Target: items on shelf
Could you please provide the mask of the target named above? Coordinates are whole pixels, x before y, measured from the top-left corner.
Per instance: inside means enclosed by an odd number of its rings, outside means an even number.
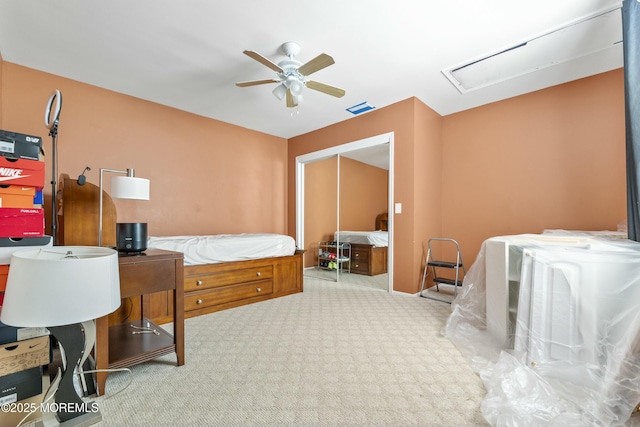
[[[351,268],[351,245],[347,243],[338,243],[334,241],[328,242],[318,242],[318,263],[317,265],[319,269],[338,270],[342,272],[350,272]]]

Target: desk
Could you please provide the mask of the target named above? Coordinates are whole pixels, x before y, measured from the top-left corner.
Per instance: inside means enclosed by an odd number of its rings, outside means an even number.
[[[182,253],[155,249],[151,249],[139,254],[119,254],[119,263],[121,298],[136,296],[142,296],[142,320],[131,321],[109,327],[108,315],[96,320],[96,336],[95,361],[97,370],[128,367],[154,359],[165,354],[176,353],[178,366],[184,365],[184,274],[183,269],[184,257]],[[149,311],[149,294],[169,290],[173,292],[174,334],[170,334],[147,319]],[[96,375],[98,396],[104,394],[108,373],[99,371]],[[131,326],[138,327],[149,327],[158,331],[159,335],[153,333],[131,334],[137,330]]]

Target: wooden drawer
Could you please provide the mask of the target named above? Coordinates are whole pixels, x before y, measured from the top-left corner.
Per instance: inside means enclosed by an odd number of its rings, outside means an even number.
[[[267,280],[253,281],[252,283],[222,287],[218,287],[196,292],[186,293],[184,299],[185,311],[201,309],[202,308],[255,297],[271,294],[273,291],[273,280]]]
[[[184,284],[185,292],[196,291],[226,286],[239,283],[250,282],[258,280],[273,279],[273,265],[264,265],[237,270],[222,271],[200,275],[186,276]]]
[[[124,298],[157,292],[165,290],[172,290],[175,286],[176,269],[174,260],[161,260],[163,261],[120,263],[119,268],[121,288],[121,297]]]
[[[356,247],[352,249],[352,260],[357,262],[358,261],[367,263],[369,262],[370,254],[370,249],[368,248],[360,248]]]
[[[365,261],[356,260],[351,262],[351,273],[369,274],[369,263]]]

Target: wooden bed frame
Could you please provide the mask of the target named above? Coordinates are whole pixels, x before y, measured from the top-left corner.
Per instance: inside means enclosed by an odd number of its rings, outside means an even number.
[[[293,255],[252,260],[189,266],[184,266],[184,291],[185,317],[191,317],[265,300],[292,294],[303,291],[303,251],[297,250]],[[87,182],[81,186],[66,174],[61,174],[56,197],[56,205],[58,214],[57,245],[97,245],[99,189],[96,185]],[[150,306],[145,308],[151,320],[159,324],[170,322],[173,318],[173,297],[171,292],[159,292],[151,295]],[[112,199],[105,193],[103,197],[103,246],[115,246],[116,238],[115,234],[116,212]],[[109,325],[141,319],[142,305],[142,298],[131,298],[123,301],[120,309],[109,316]]]
[[[184,266],[184,293],[185,314],[187,318],[269,299],[297,293],[303,291],[303,251],[298,250],[294,255],[233,262],[188,266]]]

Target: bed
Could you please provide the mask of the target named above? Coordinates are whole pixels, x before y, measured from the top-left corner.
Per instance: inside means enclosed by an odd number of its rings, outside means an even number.
[[[334,240],[343,243],[351,243],[369,245],[380,247],[388,247],[388,231],[378,230],[373,231],[338,231],[334,233]]]
[[[291,294],[303,291],[303,251],[295,249],[295,242],[291,237],[273,234],[241,234],[237,235],[154,237],[148,239],[148,247],[176,251],[184,253],[184,301],[185,317],[191,317]],[[64,173],[60,178],[58,191],[56,196],[59,225],[57,230],[58,244],[75,245],[96,245],[98,225],[96,208],[99,194],[98,187],[88,182],[81,186]],[[172,297],[170,293],[158,292],[150,296],[149,307],[150,319],[159,324],[172,321]],[[115,246],[115,230],[116,214],[114,205],[109,197],[104,197],[103,244],[107,246]],[[121,323],[123,318],[135,318],[142,303],[135,298],[124,302],[120,309],[110,316],[110,323]]]
[[[185,256],[184,279],[184,290],[185,318],[192,317],[242,305],[301,292],[303,288],[302,269],[302,251],[296,250],[294,238],[277,234],[251,233],[202,236],[186,236],[152,237],[148,239],[148,248],[162,249],[183,252]]]
[[[342,243],[349,243],[351,247],[351,273],[362,274],[372,276],[387,273],[388,255],[388,240],[387,213],[377,215],[376,222],[376,230],[370,231],[355,231],[343,230],[334,232],[334,241],[338,241]]]

